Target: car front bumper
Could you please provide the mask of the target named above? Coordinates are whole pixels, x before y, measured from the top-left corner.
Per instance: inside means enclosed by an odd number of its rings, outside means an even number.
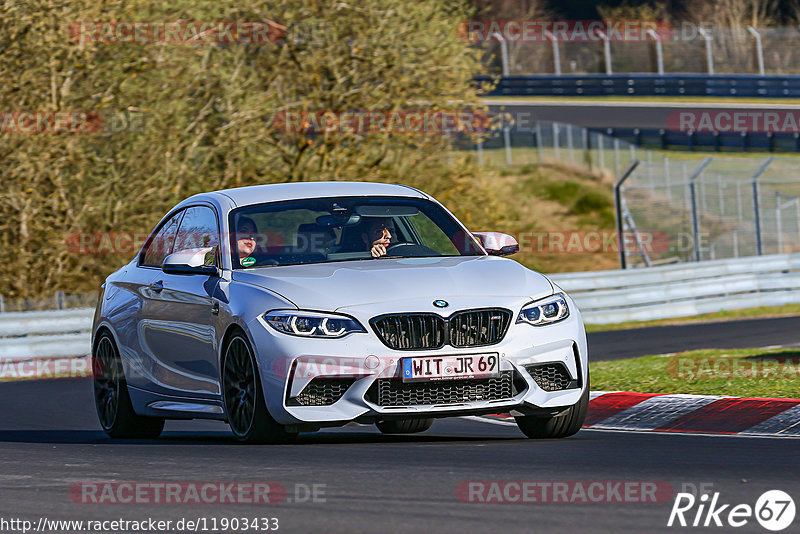
[[[366,333],[351,334],[341,339],[314,339],[291,336],[275,331],[261,316],[248,326],[258,359],[263,392],[270,412],[280,424],[314,427],[343,425],[352,422],[370,423],[382,419],[447,416],[510,412],[515,414],[556,413],[578,402],[587,385],[588,373],[586,336],[580,314],[573,302],[568,300],[572,312],[568,318],[558,323],[537,327],[512,321],[504,338],[497,344],[482,347],[456,348],[448,346],[433,350],[395,351],[384,345],[369,325],[369,318],[380,314],[372,307],[344,310],[365,325]],[[504,386],[505,394],[489,393],[484,379],[415,383],[415,388],[429,388],[428,394],[415,395],[411,405],[396,405],[377,395],[378,381],[392,380],[394,389],[410,389],[400,387],[400,360],[407,357],[497,353],[500,359],[500,373],[514,380],[511,392]],[[568,389],[549,391],[546,383],[543,388],[526,368],[540,364],[561,364],[571,380]],[[316,379],[316,383],[337,383],[344,391],[333,403],[326,405],[303,405],[298,399],[309,398],[307,386]],[[531,300],[524,297],[503,305],[516,313]],[[493,303],[459,302],[455,297],[455,309],[480,308]],[[448,388],[446,395],[439,389]],[[413,302],[407,309],[415,309]]]

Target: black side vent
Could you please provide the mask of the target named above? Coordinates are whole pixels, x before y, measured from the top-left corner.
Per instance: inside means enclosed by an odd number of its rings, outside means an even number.
[[[356,377],[348,377],[344,378],[334,377],[315,377],[306,386],[297,397],[289,397],[287,404],[291,406],[328,406],[333,404],[341,398],[349,388],[356,381]]]
[[[572,379],[566,367],[560,362],[552,363],[528,365],[524,368],[532,377],[536,383],[542,390],[550,392],[576,388],[580,387],[578,380]]]

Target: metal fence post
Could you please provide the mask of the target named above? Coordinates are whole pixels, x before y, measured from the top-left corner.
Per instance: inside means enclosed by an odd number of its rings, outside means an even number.
[[[714,73],[713,57],[712,48],[711,42],[712,38],[708,32],[704,29],[702,27],[698,27],[698,32],[703,38],[705,42],[705,46],[707,66],[707,70],[708,74],[713,75]]]
[[[501,58],[502,64],[503,76],[508,77],[510,74],[509,55],[508,50],[508,46],[507,42],[503,36],[500,33],[496,32],[491,35],[495,38],[500,42],[501,50]]]
[[[733,246],[734,257],[737,258],[739,257],[738,236],[738,230],[733,230],[732,232]]]
[[[509,167],[512,163],[511,145],[510,134],[510,126],[504,126],[503,131],[504,142],[505,146],[505,150],[506,162]]]
[[[482,139],[478,139],[476,143],[477,152],[478,156],[478,162],[479,166],[483,166],[483,141]]]
[[[682,173],[682,181],[684,187],[688,186],[688,179],[687,164],[684,160],[682,163],[681,161]],[[682,199],[685,207],[686,205],[686,197],[685,193],[685,189],[682,188]]]
[[[56,309],[61,310],[65,309],[65,296],[63,291],[56,291],[55,294]]]
[[[611,58],[610,41],[607,34],[599,30],[597,31],[597,35],[603,39],[604,61],[605,59],[606,74],[612,75],[613,71],[611,62]]]
[[[537,147],[539,162],[540,164],[544,162],[543,151],[543,141],[541,125],[538,121],[536,124],[536,131]]]
[[[794,202],[795,203],[796,213],[797,231],[798,241],[800,241],[800,198],[796,198]],[[2,312],[2,297],[0,294],[0,312]]]
[[[559,128],[558,123],[554,122],[552,123],[553,143],[555,160],[560,163],[560,143],[559,136],[560,132]]]
[[[757,62],[760,76],[764,76],[765,74],[764,57],[761,37],[758,31],[752,26],[748,25],[747,29],[755,39],[756,44]]]
[[[0,313],[4,313],[4,304],[3,297],[0,293]]]
[[[665,179],[666,195],[668,202],[671,202],[671,181],[669,159],[666,155],[664,158],[664,173]]]
[[[584,150],[584,161],[586,164],[588,172],[592,171],[591,145],[591,141],[589,131],[586,127],[581,130],[582,134],[582,139]]]
[[[570,163],[574,165],[574,147],[572,131],[572,126],[567,124],[566,131],[567,142],[568,152],[568,156]]]
[[[553,49],[554,73],[559,76],[562,75],[560,53],[558,41],[550,31],[546,29],[545,33],[545,37],[551,40]]]
[[[639,164],[639,160],[633,160],[625,172],[617,181],[614,186],[617,233],[617,237],[619,248],[619,256],[621,269],[626,269],[626,262],[624,241],[623,232],[623,220],[622,207],[621,188],[624,182],[634,171]]]
[[[774,156],[768,157],[756,171],[751,178],[754,209],[754,225],[756,244],[756,252],[758,256],[763,255],[763,245],[761,233],[760,203],[758,179],[761,174],[763,174],[774,159]]]
[[[603,141],[604,137],[602,134],[597,134],[598,148],[599,164],[601,171],[601,173],[605,171],[604,143]]]
[[[694,252],[695,262],[701,262],[699,218],[695,182],[697,178],[714,159],[711,157],[706,157],[695,170],[689,178],[689,187],[691,207],[691,216],[693,239]]]
[[[775,210],[776,222],[777,246],[777,253],[782,255],[783,251],[782,226],[781,214],[782,216],[782,208],[781,204],[780,193],[776,191],[776,206]]]
[[[620,144],[618,138],[614,138],[613,145],[614,143],[615,166],[615,170],[618,177],[621,173],[620,164]]]
[[[743,222],[743,213],[742,200],[740,183],[737,180],[736,185],[737,199],[738,219],[740,223]]]
[[[656,50],[657,66],[657,70],[658,74],[663,75],[664,73],[663,50],[662,44],[660,39],[653,29],[648,29],[647,34],[654,39]]]

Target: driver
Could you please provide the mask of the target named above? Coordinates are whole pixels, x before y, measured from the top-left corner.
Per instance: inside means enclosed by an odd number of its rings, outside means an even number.
[[[255,222],[250,217],[242,216],[237,219],[236,235],[238,258],[240,262],[252,254],[256,247],[256,242],[255,237],[257,230]]]
[[[392,238],[395,233],[395,226],[392,218],[385,217],[379,218],[370,218],[366,227],[366,232],[362,233],[362,239],[365,245],[371,253],[372,257],[377,258],[386,255],[386,250],[389,246]]]

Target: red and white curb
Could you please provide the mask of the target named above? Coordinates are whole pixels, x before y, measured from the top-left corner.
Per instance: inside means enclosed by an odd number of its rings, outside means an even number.
[[[590,402],[584,428],[607,430],[711,434],[795,437],[800,436],[800,399],[762,398],[747,398],[706,395],[664,394],[596,391],[590,393]],[[509,415],[487,416],[493,419],[509,421]]]

